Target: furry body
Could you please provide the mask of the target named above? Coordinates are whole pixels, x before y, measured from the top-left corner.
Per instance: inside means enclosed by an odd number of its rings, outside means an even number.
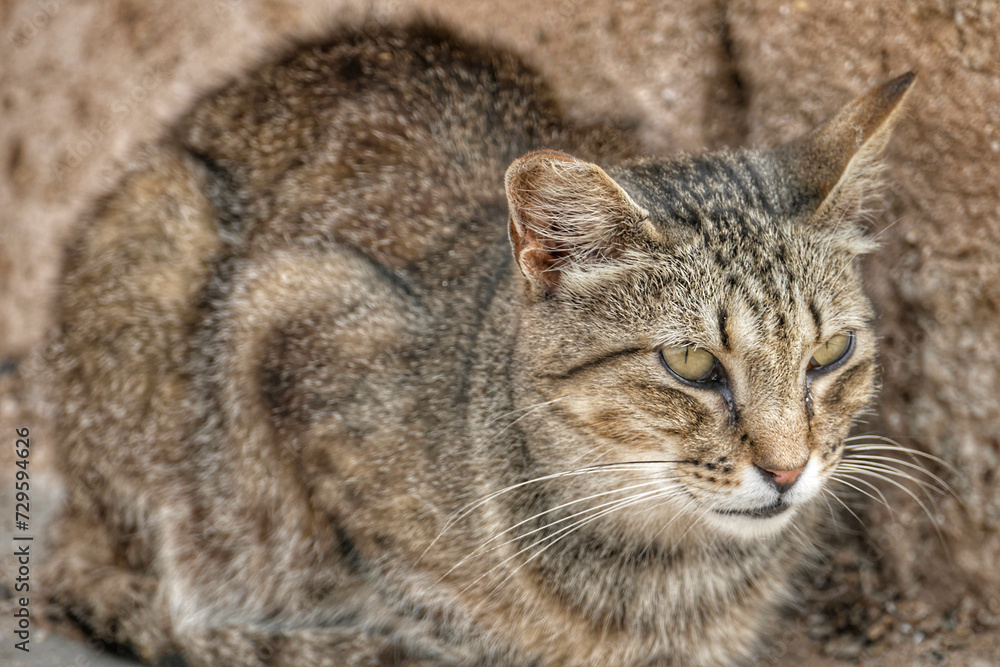
[[[531,70],[507,53],[464,43],[438,29],[420,25],[370,38],[346,32],[323,44],[306,45],[203,99],[163,142],[149,148],[118,189],[102,201],[69,252],[50,362],[57,385],[63,469],[70,491],[46,584],[57,604],[100,636],[129,644],[149,660],[177,651],[191,665],[494,664],[725,664],[748,658],[776,612],[809,541],[819,486],[837,462],[850,422],[869,402],[874,384],[874,338],[853,258],[870,246],[847,216],[859,190],[830,165],[838,141],[815,141],[774,153],[745,151],[669,161],[631,160],[628,138],[613,128],[572,128]],[[714,392],[674,383],[659,362],[658,349],[682,343],[711,350],[726,367],[732,391]],[[845,369],[806,381],[806,362],[818,344],[849,329],[857,345]],[[802,481],[780,499],[757,470],[789,470],[803,465]],[[782,511],[778,518],[744,518],[757,499]],[[878,140],[901,91],[868,127]],[[560,153],[524,153],[552,147],[606,165],[609,171]],[[868,148],[867,134],[842,154]]]

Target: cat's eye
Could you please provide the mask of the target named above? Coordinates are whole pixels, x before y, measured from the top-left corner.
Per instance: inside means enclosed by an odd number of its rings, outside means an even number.
[[[853,349],[854,343],[854,331],[834,335],[819,348],[814,353],[809,363],[809,370],[830,370],[849,355]]]
[[[717,359],[710,353],[703,349],[691,345],[681,346],[664,347],[660,351],[661,360],[668,370],[676,376],[689,382],[702,383],[720,378],[721,372]]]

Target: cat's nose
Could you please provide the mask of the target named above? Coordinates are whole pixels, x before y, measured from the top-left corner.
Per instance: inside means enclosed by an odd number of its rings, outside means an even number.
[[[788,491],[798,478],[800,474],[804,469],[804,466],[791,470],[773,470],[755,466],[760,472],[766,480],[771,482],[780,493]]]

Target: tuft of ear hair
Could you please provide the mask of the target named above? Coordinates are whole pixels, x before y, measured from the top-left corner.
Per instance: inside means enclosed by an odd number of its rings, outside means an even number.
[[[790,184],[791,209],[796,212],[808,212],[814,220],[839,219],[859,209],[878,178],[881,168],[880,155],[888,141],[903,101],[917,76],[912,71],[889,81],[848,103],[834,116],[801,137],[772,151],[772,156]]]
[[[609,175],[596,165],[557,151],[535,151],[515,160],[506,171],[505,184],[509,208],[509,237],[513,253],[523,275],[545,296],[555,293],[567,272],[619,256],[622,238],[648,215]]]

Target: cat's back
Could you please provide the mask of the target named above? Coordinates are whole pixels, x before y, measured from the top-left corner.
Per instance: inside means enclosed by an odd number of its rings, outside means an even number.
[[[507,50],[468,42],[432,22],[418,21],[369,33],[347,27],[319,41],[299,44],[204,96],[160,141],[146,148],[116,188],[100,201],[70,245],[56,315],[60,327],[49,350],[55,385],[69,397],[59,408],[59,429],[66,434],[67,470],[98,462],[108,478],[136,487],[125,495],[145,495],[150,477],[184,477],[185,439],[206,409],[190,385],[210,375],[224,387],[253,387],[253,400],[230,397],[234,403],[269,403],[269,411],[285,414],[301,406],[303,419],[319,398],[300,394],[311,359],[340,350],[357,359],[383,353],[386,345],[414,346],[418,332],[443,327],[435,341],[460,356],[492,275],[508,258],[503,174],[512,159],[535,148],[571,146],[586,157],[620,157],[630,147],[628,135],[611,126],[572,127],[535,71]],[[301,338],[299,362],[277,353],[289,335]],[[351,384],[357,377],[332,361],[322,372]],[[370,322],[339,318],[364,302]],[[270,359],[286,369],[279,378],[256,362]],[[323,403],[343,398],[331,380]],[[112,443],[123,438],[132,443],[125,449]],[[263,388],[261,377],[276,380]]]
[[[216,202],[224,217],[239,220],[251,248],[339,245],[353,248],[415,281],[440,282],[439,269],[460,274],[483,250],[479,242],[502,240],[505,203],[502,178],[508,163],[528,150],[551,145],[565,145],[571,134],[550,94],[534,71],[509,52],[466,42],[443,28],[424,21],[402,27],[381,29],[374,36],[349,28],[320,42],[303,45],[202,100],[176,129],[177,140],[225,183]],[[585,143],[611,142],[593,131],[578,133]]]
[[[614,162],[630,148],[630,137],[611,126],[572,127],[533,70],[507,51],[467,43],[437,26],[417,23],[369,35],[348,29],[321,42],[302,44],[202,98],[159,142],[147,148],[115,189],[98,203],[69,249],[55,316],[59,325],[48,350],[61,446],[60,464],[69,488],[67,543],[100,540],[110,554],[128,548],[131,567],[146,571],[170,552],[171,563],[159,576],[194,582],[192,591],[219,600],[259,588],[263,578],[291,602],[344,577],[338,539],[317,516],[349,516],[353,527],[434,526],[421,513],[456,509],[463,481],[474,474],[460,448],[441,453],[435,443],[460,441],[470,368],[485,307],[510,265],[504,174],[511,161],[534,148],[569,147],[582,156]],[[250,545],[261,563],[298,562],[288,572],[238,567],[224,555]],[[219,548],[193,565],[171,545],[201,544],[208,539]],[[67,562],[54,564],[52,580],[77,581]],[[169,523],[168,535],[148,529]],[[405,548],[430,541],[430,532]],[[252,604],[229,601],[231,609]]]

